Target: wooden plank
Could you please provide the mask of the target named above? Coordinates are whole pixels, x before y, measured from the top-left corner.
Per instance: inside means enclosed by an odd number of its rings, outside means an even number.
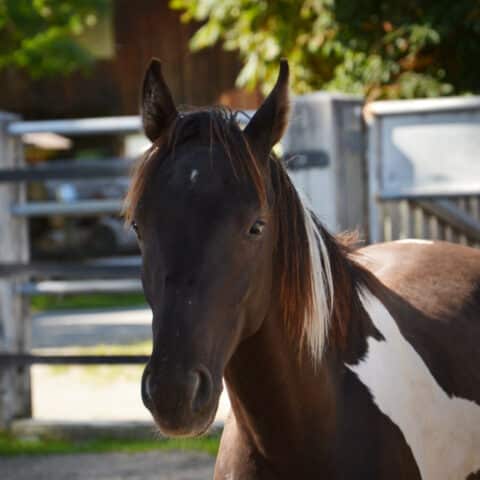
[[[36,355],[21,353],[0,353],[0,371],[6,367],[22,367],[41,364],[46,365],[108,365],[131,364],[138,364],[145,365],[148,361],[150,356],[142,355],[52,355]]]
[[[35,262],[31,263],[0,263],[0,278],[13,278],[23,276],[46,278],[56,277],[67,278],[93,278],[97,279],[106,278],[116,278],[139,277],[141,269],[139,265],[91,265],[82,263],[64,262],[60,263],[42,262]]]
[[[398,204],[399,224],[399,232],[398,239],[405,239],[411,237],[411,230],[410,226],[411,222],[411,217],[409,205],[408,201],[404,200]]]
[[[424,238],[424,233],[423,229],[424,221],[424,214],[422,209],[414,204],[415,203],[410,202],[410,208],[413,209],[412,222],[413,220],[412,233],[413,238]]]
[[[24,283],[18,286],[17,291],[27,296],[42,295],[55,295],[78,294],[113,293],[143,293],[141,281],[137,279],[120,279],[118,280],[90,280],[44,281],[35,283],[31,282]]]
[[[449,186],[445,185],[434,189],[432,188],[407,188],[396,191],[386,191],[380,190],[376,195],[377,200],[382,201],[416,200],[439,198],[452,197],[452,198],[459,197],[480,196],[480,186],[469,186],[461,189],[459,185],[455,185]]]
[[[21,217],[38,217],[54,215],[83,216],[97,216],[107,214],[120,214],[123,204],[122,200],[81,200],[67,203],[51,202],[32,202],[15,204],[11,206],[11,212],[14,216]]]
[[[428,220],[428,224],[429,234],[428,238],[434,240],[439,240],[439,225],[437,216],[433,215],[431,215]]]
[[[368,193],[368,241],[371,243],[376,243],[386,239],[382,221],[385,217],[385,209],[381,203],[382,199],[377,195],[381,190],[381,165],[382,153],[381,149],[382,131],[382,120],[379,116],[374,116],[369,119],[370,124],[368,129],[367,154]]]
[[[142,124],[139,116],[133,116],[100,117],[76,119],[48,120],[42,121],[18,121],[9,123],[7,130],[7,134],[14,136],[19,136],[28,133],[48,132],[66,135],[76,135],[74,136],[89,135],[122,134],[135,133],[142,131]]]
[[[96,161],[86,161],[79,163],[74,163],[71,161],[56,162],[49,164],[38,166],[13,169],[0,169],[0,182],[22,182],[68,179],[112,178],[129,176],[133,165],[132,160],[123,159],[108,159]]]
[[[480,197],[470,197],[470,208],[469,210],[472,217],[476,220],[480,221]]]
[[[381,223],[381,230],[378,234],[377,241],[382,242],[382,241],[387,242],[392,240],[393,236],[392,231],[393,231],[391,214],[391,206],[390,201],[382,204],[380,210],[379,208]]]
[[[423,209],[444,222],[471,238],[477,241],[480,241],[480,222],[447,200],[437,200],[433,201],[419,200],[417,202]]]

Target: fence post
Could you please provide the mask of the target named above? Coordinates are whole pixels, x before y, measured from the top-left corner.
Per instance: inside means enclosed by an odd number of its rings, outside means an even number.
[[[13,352],[29,351],[30,347],[31,334],[30,329],[29,302],[18,293],[18,286],[20,279],[0,279],[0,351]],[[5,183],[0,185],[0,262],[28,262],[29,256],[28,219],[13,216],[10,208],[12,204],[26,202],[26,185],[19,183]],[[30,371],[28,367],[19,367],[3,368],[0,364],[0,428],[7,428],[13,419],[23,417],[31,417]],[[20,137],[13,137],[6,132],[10,123],[19,119],[16,115],[0,111],[0,168],[16,168],[24,164],[22,144]]]
[[[368,243],[377,243],[383,240],[383,233],[380,233],[384,226],[381,223],[381,210],[377,196],[380,192],[381,178],[380,165],[381,151],[380,153],[381,143],[381,117],[377,116],[370,111],[366,118],[368,139],[367,144],[367,167],[368,189]]]

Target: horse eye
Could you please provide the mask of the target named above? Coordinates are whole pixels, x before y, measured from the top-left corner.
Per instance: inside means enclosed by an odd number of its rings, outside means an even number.
[[[248,234],[258,236],[256,235],[261,235],[265,226],[265,222],[261,221],[262,220],[257,220],[251,227]]]
[[[134,231],[139,238],[139,231],[138,226],[134,220],[131,224],[131,227]]]

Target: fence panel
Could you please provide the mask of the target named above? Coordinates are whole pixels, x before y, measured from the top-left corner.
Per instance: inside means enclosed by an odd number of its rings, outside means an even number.
[[[28,301],[15,289],[22,278],[12,279],[0,278],[0,352],[11,353],[28,351],[30,347],[30,317],[28,309]],[[12,262],[25,263],[29,262],[28,224],[25,219],[14,216],[9,208],[12,203],[23,203],[26,199],[26,187],[22,184],[0,184],[0,262],[5,263]],[[12,418],[31,416],[30,374],[28,368],[23,365],[9,368],[0,368],[0,427],[7,425]],[[17,117],[7,113],[0,112],[0,168],[21,168],[23,164],[23,153],[21,140],[7,134],[8,127]]]
[[[389,241],[408,238],[418,238],[447,241],[473,246],[480,247],[480,221],[478,217],[477,206],[480,201],[480,196],[471,196],[456,198],[445,196],[431,198],[413,195],[403,199],[391,200],[385,200],[379,199],[377,209],[379,213],[379,222],[381,226],[379,230],[378,241]]]
[[[139,117],[120,117],[32,122],[22,122],[14,115],[0,112],[0,428],[8,427],[15,418],[31,417],[30,365],[37,363],[52,364],[87,364],[102,363],[107,364],[146,363],[146,356],[111,356],[107,357],[69,356],[36,356],[29,353],[31,345],[30,336],[29,296],[41,294],[61,295],[70,293],[83,294],[103,292],[116,293],[141,291],[138,266],[75,264],[31,263],[28,230],[29,217],[54,215],[85,216],[119,213],[122,205],[121,199],[109,200],[81,200],[69,203],[55,202],[27,202],[26,182],[56,179],[109,178],[128,176],[132,161],[125,159],[107,159],[103,161],[74,164],[67,161],[49,165],[25,167],[22,146],[22,135],[35,132],[53,132],[72,136],[139,133],[141,125]]]

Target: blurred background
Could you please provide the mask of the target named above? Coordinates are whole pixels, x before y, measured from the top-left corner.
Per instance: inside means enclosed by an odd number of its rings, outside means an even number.
[[[70,478],[79,466],[75,459],[57,464],[19,455],[91,452],[93,469],[85,478],[110,478],[112,461],[94,457],[99,452],[142,452],[155,449],[155,457],[128,457],[127,466],[141,461],[147,479],[146,461],[155,478],[209,478],[229,400],[224,397],[212,435],[196,442],[152,441],[152,423],[140,400],[141,365],[150,351],[150,317],[138,278],[140,260],[134,233],[123,225],[120,211],[132,163],[149,145],[141,130],[138,114],[139,85],[151,57],[159,57],[177,105],[198,106],[221,104],[252,114],[274,83],[280,58],[289,59],[292,75],[292,121],[277,152],[284,157],[296,185],[304,191],[320,218],[332,232],[357,229],[366,243],[410,237],[443,240],[480,246],[480,79],[480,1],[341,0],[77,0],[0,0],[0,355],[0,468],[10,478],[31,478],[33,469],[52,478]],[[157,449],[185,449],[190,457],[162,455]],[[130,478],[118,460],[118,478]]]

